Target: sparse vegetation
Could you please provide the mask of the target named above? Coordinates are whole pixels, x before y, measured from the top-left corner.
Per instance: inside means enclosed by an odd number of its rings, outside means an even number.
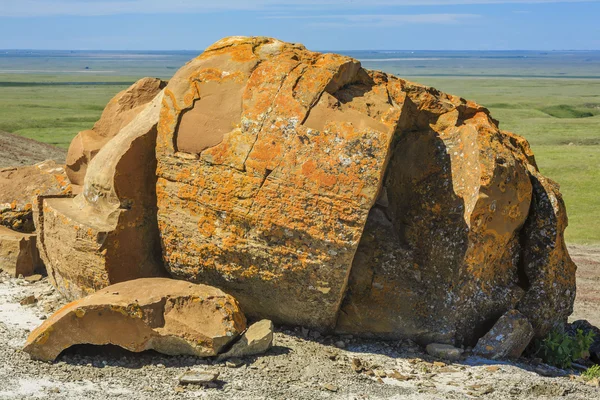
[[[584,118],[593,117],[594,113],[590,109],[573,107],[573,106],[562,104],[558,105],[541,108],[540,110],[545,113],[553,117],[558,118]]]
[[[585,380],[589,381],[595,379],[600,379],[600,365],[595,365],[589,368],[582,374]]]
[[[584,357],[589,356],[589,350],[594,340],[594,333],[591,331],[585,333],[579,328],[574,336],[556,331],[551,332],[542,340],[538,340],[534,345],[534,350],[533,355],[539,357],[548,364],[561,368],[570,368],[573,362]]]

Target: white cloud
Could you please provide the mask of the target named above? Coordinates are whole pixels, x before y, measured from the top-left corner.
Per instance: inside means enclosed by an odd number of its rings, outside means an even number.
[[[345,26],[387,27],[408,24],[454,24],[459,23],[464,20],[479,18],[481,15],[471,14],[359,14],[357,15],[329,15],[307,16],[281,15],[268,16],[263,18],[270,19],[294,19],[311,20],[311,25],[316,26],[338,27]]]
[[[352,9],[363,9],[376,6],[424,6],[447,5],[484,4],[518,4],[553,3],[599,2],[600,0],[0,0],[0,16],[22,17],[52,15],[79,15],[83,16],[125,14],[195,13],[211,12],[229,10],[249,10],[274,11],[294,9],[312,10],[327,9],[342,7],[347,10]]]

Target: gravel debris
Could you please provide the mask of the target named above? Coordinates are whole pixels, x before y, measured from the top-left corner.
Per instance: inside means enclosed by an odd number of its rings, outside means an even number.
[[[305,399],[392,399],[425,400],[481,398],[503,400],[507,399],[554,398],[583,400],[600,399],[600,389],[568,376],[543,377],[535,372],[536,365],[487,360],[475,357],[463,357],[459,362],[443,363],[425,353],[422,348],[409,341],[389,342],[337,336],[325,336],[300,328],[277,327],[273,346],[265,355],[225,361],[184,356],[165,356],[152,351],[136,354],[114,346],[75,346],[67,350],[53,363],[32,361],[21,349],[29,332],[43,322],[43,318],[65,303],[49,284],[46,278],[34,283],[0,274],[0,399],[86,399],[95,400],[118,399]],[[180,384],[180,377],[189,372],[215,374],[215,379],[205,384]],[[39,300],[28,307],[19,305],[20,299],[32,295]],[[345,348],[337,347],[338,341],[344,341]]]

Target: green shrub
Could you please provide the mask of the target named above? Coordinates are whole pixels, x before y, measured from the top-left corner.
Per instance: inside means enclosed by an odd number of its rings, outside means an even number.
[[[585,380],[588,381],[596,378],[600,378],[600,365],[595,365],[589,368],[582,374]]]
[[[578,329],[574,337],[568,334],[555,331],[549,333],[547,337],[542,340],[536,340],[534,355],[539,357],[548,364],[561,368],[570,368],[573,361],[589,356],[589,350],[594,340],[594,333],[590,330],[586,335],[582,330]]]

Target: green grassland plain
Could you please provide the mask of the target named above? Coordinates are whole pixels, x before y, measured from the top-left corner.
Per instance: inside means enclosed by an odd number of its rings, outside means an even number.
[[[494,117],[500,121],[501,128],[523,135],[530,141],[541,171],[560,184],[569,214],[568,242],[582,244],[600,244],[600,79],[545,78],[469,77],[452,77],[412,76],[410,80],[432,86],[444,91],[474,100],[490,109]],[[119,76],[52,74],[2,74],[0,78],[0,130],[10,132],[66,148],[77,132],[90,128],[99,117],[103,108],[112,96],[135,81],[137,77]]]

